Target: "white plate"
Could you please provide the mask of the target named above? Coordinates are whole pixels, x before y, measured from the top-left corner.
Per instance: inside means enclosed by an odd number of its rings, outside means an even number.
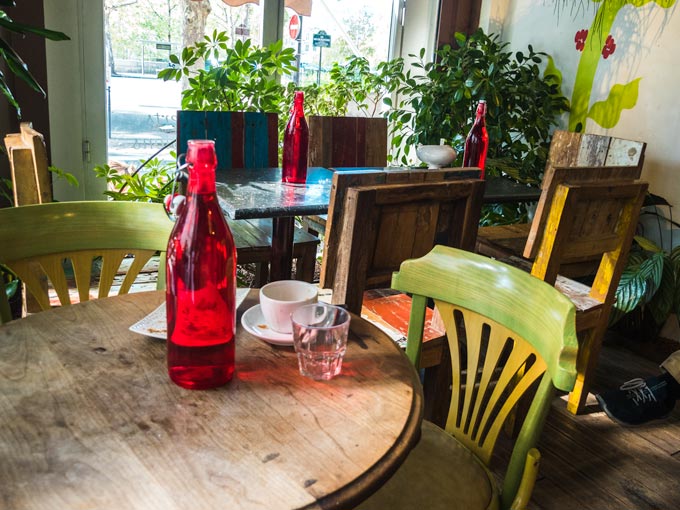
[[[159,307],[136,323],[128,328],[132,331],[144,335],[165,340],[167,335],[166,306],[164,302]],[[236,293],[236,308],[238,308],[248,294],[250,289],[246,288],[237,288]]]
[[[288,346],[293,345],[293,334],[279,333],[269,328],[265,321],[259,304],[250,308],[244,312],[241,318],[241,324],[247,332],[273,345],[281,345]]]

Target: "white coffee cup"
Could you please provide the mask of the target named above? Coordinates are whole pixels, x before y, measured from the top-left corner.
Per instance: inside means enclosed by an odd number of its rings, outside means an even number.
[[[260,289],[260,305],[263,316],[267,325],[273,330],[280,333],[292,333],[291,313],[300,306],[317,303],[318,290],[317,286],[306,282],[294,280],[282,280],[268,283]]]

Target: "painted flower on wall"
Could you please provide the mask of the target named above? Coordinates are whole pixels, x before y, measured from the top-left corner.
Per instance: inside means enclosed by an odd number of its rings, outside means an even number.
[[[604,95],[594,88],[598,65],[616,51],[616,43],[611,34],[612,26],[622,10],[631,8],[639,9],[651,4],[663,9],[671,9],[679,0],[586,0],[586,3],[600,4],[588,30],[579,30],[576,34],[574,40],[577,50],[581,52],[570,103],[570,110],[568,130],[578,132],[584,132],[588,118],[607,130],[613,127],[619,122],[623,110],[633,109],[637,103],[641,77],[637,77],[626,83],[617,83],[611,86],[609,92]]]
[[[588,29],[583,29],[578,31],[577,31],[574,38],[575,45],[577,50],[579,51],[583,51],[588,33]]]
[[[611,35],[608,35],[604,46],[602,50],[602,55],[604,59],[607,59],[610,55],[614,53],[616,46],[614,39]]]

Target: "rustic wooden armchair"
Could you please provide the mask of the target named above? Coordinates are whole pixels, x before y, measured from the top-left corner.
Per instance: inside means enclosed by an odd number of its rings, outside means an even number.
[[[488,256],[501,257],[523,254],[525,258],[533,259],[536,255],[542,232],[541,228],[544,223],[556,185],[565,181],[554,179],[555,168],[574,168],[574,172],[568,176],[568,182],[575,183],[633,180],[640,179],[646,146],[644,142],[635,141],[601,135],[575,133],[559,130],[554,132],[542,184],[542,193],[531,223],[495,226],[480,227],[477,240],[477,252]],[[596,168],[601,169],[596,172],[585,172],[582,168]]]
[[[458,249],[437,246],[421,259],[405,261],[392,280],[392,287],[413,296],[407,351],[409,358],[417,367],[421,353],[424,318],[428,299],[433,299],[446,327],[451,360],[453,390],[445,430],[424,421],[420,441],[393,477],[375,494],[359,506],[360,510],[387,509],[469,510],[494,508],[522,510],[526,508],[536,480],[540,455],[536,446],[556,388],[568,392],[574,384],[577,352],[574,305],[554,288],[520,270],[497,261]],[[500,491],[489,466],[503,424],[520,398],[532,387],[537,388],[511,455]]]
[[[71,305],[71,300],[64,261],[68,259],[71,263],[80,302],[89,300],[94,259],[101,259],[101,269],[97,283],[99,298],[108,296],[124,258],[130,255],[134,257],[119,287],[118,294],[126,294],[140,272],[153,255],[161,253],[157,284],[160,289],[165,287],[165,252],[173,223],[168,219],[162,204],[134,202],[88,201],[84,202],[66,202],[32,205],[0,209],[0,262],[16,274],[43,310],[51,308],[45,283],[47,277],[52,284],[62,306]],[[0,279],[0,313],[1,323],[10,320],[9,308],[2,279]]]
[[[309,144],[308,163],[310,167],[340,168],[384,168],[387,164],[387,120],[383,118],[321,116],[310,116],[308,120],[309,126]],[[310,233],[317,235],[326,231],[327,215],[313,215],[304,217],[305,226]]]
[[[278,166],[278,115],[273,113],[244,112],[185,111],[177,111],[177,154],[186,153],[187,140],[195,138],[217,140],[215,145],[218,161],[217,172],[240,168],[266,168]],[[268,281],[268,266],[271,260],[272,221],[267,219],[249,219],[247,220],[227,220],[238,248],[238,264],[256,264],[257,271],[254,284],[259,287]],[[302,229],[296,228],[294,234],[293,257],[296,261],[296,278],[312,282],[314,276],[318,238]]]
[[[578,374],[575,386],[569,397],[567,408],[574,414],[583,411],[616,294],[621,275],[625,267],[648,184],[629,179],[630,167],[589,167],[567,168],[553,168],[551,181],[544,189],[545,195],[550,197],[541,215],[536,215],[531,230],[537,234],[528,238],[524,255],[536,254],[534,260],[515,256],[501,257],[502,260],[521,268],[553,285],[572,300],[576,307],[576,325],[581,345],[577,367]],[[621,180],[596,179],[600,173],[610,177],[620,171],[626,178]],[[578,275],[580,281],[570,279],[569,275]]]
[[[625,267],[648,184],[643,182],[622,181],[603,183],[563,184],[557,185],[550,205],[531,269],[531,274],[551,284],[571,299],[576,306],[576,326],[581,344],[577,366],[578,373],[575,386],[569,397],[567,408],[574,413],[580,412],[585,406],[589,388],[597,362],[621,275]],[[564,266],[573,266],[594,261],[596,268],[592,284],[586,285],[560,275]],[[555,180],[567,180],[566,175],[574,170],[567,168],[555,168]]]
[[[334,174],[329,213],[329,225],[323,259],[320,287],[332,289],[332,303],[345,304],[350,311],[362,315],[388,331],[397,339],[406,333],[410,300],[405,294],[370,289],[388,289],[392,273],[404,260],[424,255],[437,243],[473,250],[484,190],[484,181],[469,176],[479,176],[479,169],[460,169],[450,171],[379,171],[364,173],[340,172]],[[442,331],[428,324],[427,338],[428,344],[427,355],[423,361],[422,368],[439,365],[442,355],[443,342],[430,340],[440,339]]]

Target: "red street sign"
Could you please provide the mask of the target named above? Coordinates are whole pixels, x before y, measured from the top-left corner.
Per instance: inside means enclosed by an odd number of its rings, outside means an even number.
[[[292,39],[296,40],[300,34],[300,19],[298,15],[294,14],[291,18],[289,24],[289,34]]]

